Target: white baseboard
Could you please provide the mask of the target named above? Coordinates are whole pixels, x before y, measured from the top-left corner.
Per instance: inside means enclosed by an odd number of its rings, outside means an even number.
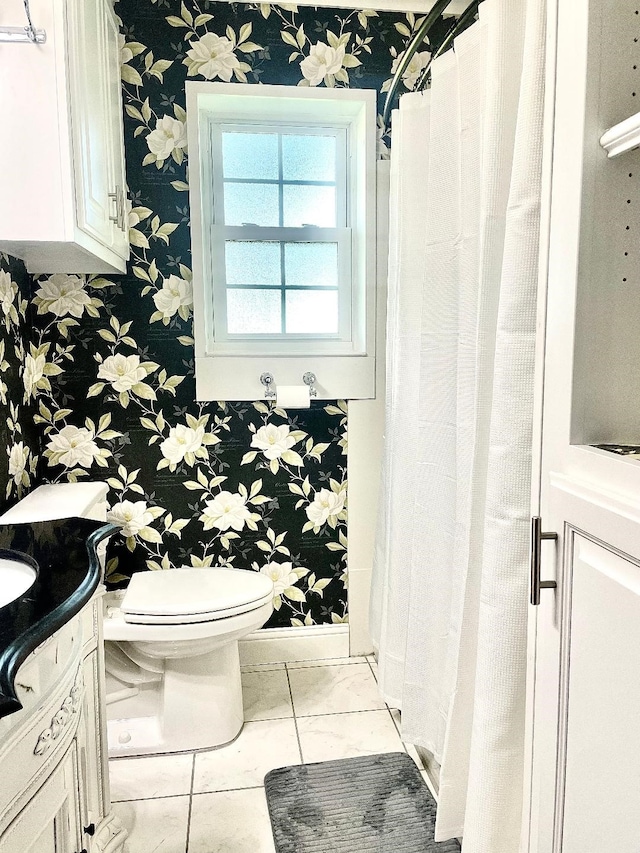
[[[240,660],[242,666],[270,663],[283,663],[307,660],[318,660],[328,658],[349,658],[349,628],[347,624],[282,628],[264,629],[255,632],[239,642]]]

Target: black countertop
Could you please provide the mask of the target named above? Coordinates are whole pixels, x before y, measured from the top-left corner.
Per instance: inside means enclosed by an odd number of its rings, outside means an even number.
[[[0,718],[22,708],[16,694],[14,680],[20,666],[30,653],[77,614],[91,598],[101,579],[101,569],[96,549],[98,543],[120,528],[102,522],[76,518],[26,524],[0,526],[0,549],[22,552],[38,564],[38,577],[30,589],[14,601],[0,609]]]

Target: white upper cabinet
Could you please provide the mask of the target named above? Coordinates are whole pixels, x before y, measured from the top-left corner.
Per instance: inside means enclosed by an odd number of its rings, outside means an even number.
[[[111,0],[31,0],[31,15],[35,28],[47,30],[46,44],[0,44],[0,112],[6,132],[0,137],[0,249],[23,259],[30,273],[101,273],[124,272],[129,254],[118,33],[118,27]],[[24,21],[23,0],[8,0],[0,5],[0,27],[21,25]]]

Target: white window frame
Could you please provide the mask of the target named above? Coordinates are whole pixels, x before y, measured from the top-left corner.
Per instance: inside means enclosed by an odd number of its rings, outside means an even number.
[[[375,397],[375,306],[376,254],[375,246],[376,94],[374,90],[336,90],[245,84],[187,82],[187,111],[194,297],[194,330],[196,357],[196,395],[199,400],[258,400],[265,394],[259,375],[272,372],[276,385],[301,385],[303,372],[312,371],[316,376],[319,399]],[[223,225],[221,164],[220,133],[235,127],[263,131],[345,134],[346,156],[343,176],[347,194],[339,204],[336,228],[295,228]],[[224,269],[224,241],[232,239],[271,240],[282,242],[307,242],[311,239],[339,243],[339,292],[341,325],[337,335],[226,335],[226,285]]]

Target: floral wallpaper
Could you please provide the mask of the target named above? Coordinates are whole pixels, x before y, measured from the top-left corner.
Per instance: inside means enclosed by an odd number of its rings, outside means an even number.
[[[20,369],[1,367],[21,389],[22,406],[33,407],[41,450],[21,422],[23,412],[11,409],[7,495],[28,488],[39,463],[40,478],[49,482],[104,478],[110,486],[110,520],[121,525],[123,534],[112,546],[107,581],[123,586],[134,571],[180,566],[233,566],[267,573],[275,582],[275,610],[269,626],[298,626],[347,621],[347,404],[313,402],[310,410],[284,411],[264,402],[203,404],[195,401],[185,88],[187,79],[336,87],[353,86],[379,89],[381,113],[386,88],[410,38],[423,19],[408,15],[267,4],[243,4],[188,0],[118,0],[115,9],[120,18],[131,258],[127,276],[42,275],[31,283],[31,303],[27,306],[19,271],[6,264],[1,279],[6,347],[11,347]],[[404,74],[405,87],[412,88],[430,53],[426,44]],[[388,157],[388,137],[379,119],[379,156]],[[34,321],[27,342],[22,334],[27,307]]]
[[[0,447],[6,447],[6,454],[0,454],[0,507],[3,512],[25,495],[35,483],[39,460],[39,435],[34,423],[34,411],[24,383],[30,380],[24,369],[29,344],[30,328],[30,279],[21,261],[0,252],[0,410],[5,414],[0,420]],[[43,384],[50,382],[43,374],[42,379]]]

